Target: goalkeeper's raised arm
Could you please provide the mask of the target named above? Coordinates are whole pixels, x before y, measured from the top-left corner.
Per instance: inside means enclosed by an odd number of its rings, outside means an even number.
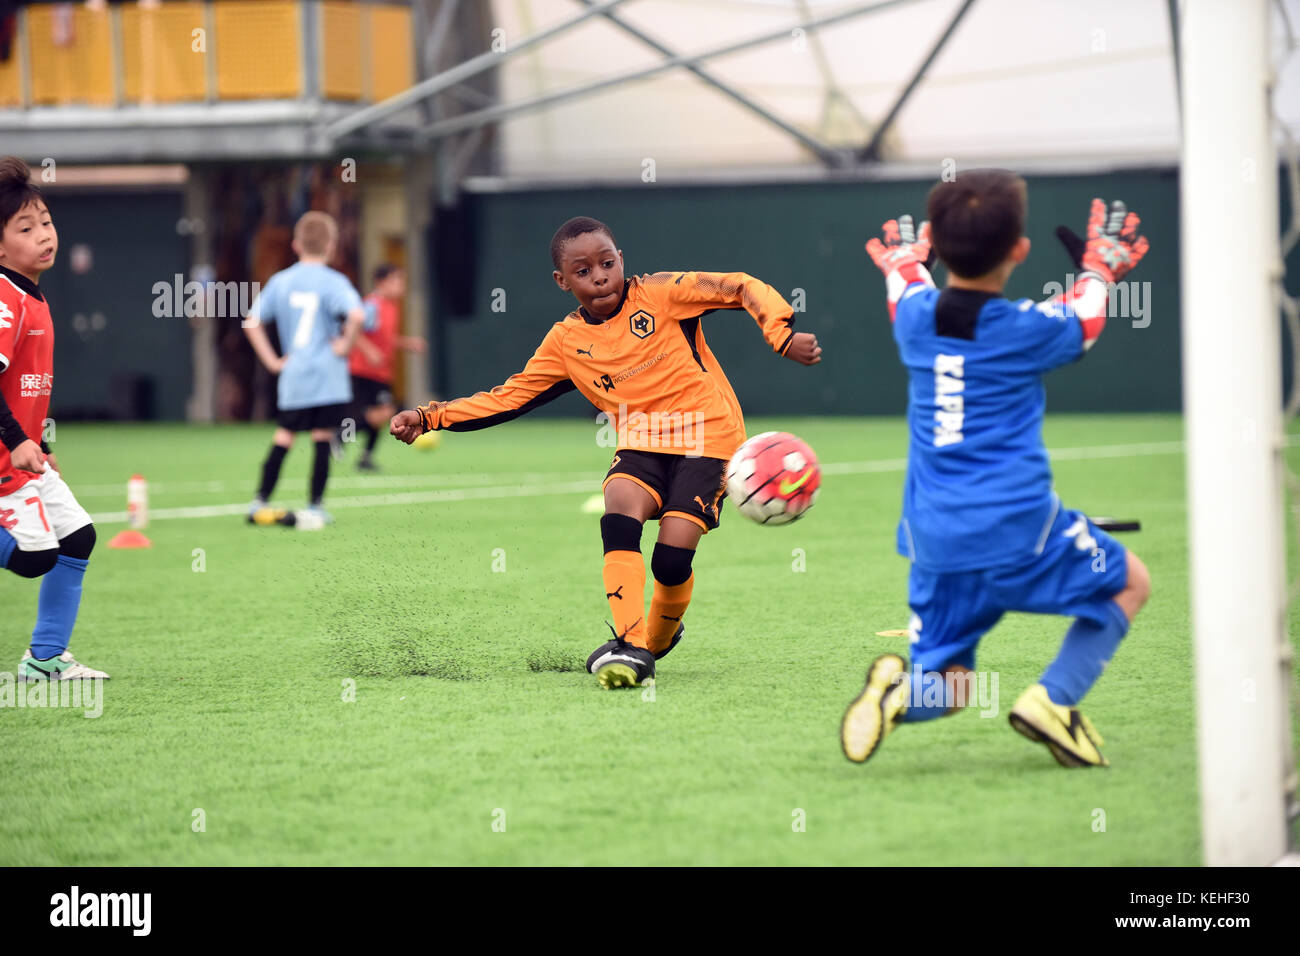
[[[1042,304],[1045,311],[1067,310],[1077,317],[1082,327],[1082,348],[1085,352],[1093,345],[1104,329],[1109,306],[1110,285],[1119,281],[1138,265],[1149,249],[1148,240],[1139,234],[1140,217],[1120,201],[1113,201],[1108,211],[1103,199],[1093,198],[1085,238],[1081,238],[1065,225],[1058,226],[1056,233],[1079,272],[1070,288]]]
[[[908,214],[884,222],[882,229],[883,238],[873,238],[867,242],[865,248],[874,263],[885,276],[890,320],[894,320],[898,303],[907,287],[916,283],[932,288],[934,284],[929,270],[936,257],[930,238],[930,223],[922,222],[918,233],[914,228],[913,218]]]

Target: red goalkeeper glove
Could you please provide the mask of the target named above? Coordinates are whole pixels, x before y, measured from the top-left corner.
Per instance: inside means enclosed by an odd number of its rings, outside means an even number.
[[[883,223],[883,240],[874,238],[866,243],[865,248],[874,263],[886,277],[890,318],[893,322],[897,304],[908,285],[918,282],[933,286],[928,269],[936,257],[930,241],[929,222],[923,222],[918,233],[914,230],[913,219],[909,214]]]
[[[1113,201],[1108,215],[1104,201],[1095,197],[1091,203],[1086,240],[1082,239],[1066,226],[1058,226],[1056,233],[1076,267],[1099,275],[1106,282],[1117,282],[1138,264],[1149,249],[1148,240],[1136,232],[1141,220],[1135,212],[1128,212],[1123,201]]]

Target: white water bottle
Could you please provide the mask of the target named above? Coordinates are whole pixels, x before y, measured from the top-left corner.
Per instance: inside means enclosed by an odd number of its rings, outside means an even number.
[[[142,530],[146,527],[148,519],[148,495],[146,478],[136,473],[129,479],[127,487],[127,501],[128,527],[135,530]]]

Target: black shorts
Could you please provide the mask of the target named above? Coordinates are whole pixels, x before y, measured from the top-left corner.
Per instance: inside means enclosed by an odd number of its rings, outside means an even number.
[[[393,404],[393,395],[390,384],[369,378],[354,375],[351,377],[354,406],[366,409],[373,407]]]
[[[278,426],[292,432],[309,431],[315,429],[334,429],[339,427],[341,422],[347,415],[349,408],[348,404],[335,404],[337,405],[316,406],[290,410],[282,410],[277,413],[276,422]]]
[[[621,449],[616,453],[601,489],[618,476],[634,481],[653,496],[659,508],[652,521],[671,515],[693,521],[706,531],[718,528],[721,507],[725,494],[725,479],[728,462],[720,459]]]

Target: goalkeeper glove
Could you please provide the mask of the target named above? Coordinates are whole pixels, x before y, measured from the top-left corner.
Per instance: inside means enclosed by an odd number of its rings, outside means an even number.
[[[923,222],[917,234],[911,215],[904,215],[896,219],[891,219],[883,224],[883,239],[873,238],[866,243],[865,248],[874,263],[886,277],[890,318],[893,322],[897,304],[908,285],[918,282],[934,286],[928,270],[936,258],[930,239],[929,222]]]
[[[1077,268],[1098,274],[1105,282],[1117,282],[1138,264],[1149,249],[1148,240],[1136,232],[1141,220],[1135,212],[1128,212],[1123,201],[1113,201],[1108,215],[1104,201],[1095,197],[1091,203],[1086,240],[1079,237],[1067,226],[1058,226],[1056,233]]]

